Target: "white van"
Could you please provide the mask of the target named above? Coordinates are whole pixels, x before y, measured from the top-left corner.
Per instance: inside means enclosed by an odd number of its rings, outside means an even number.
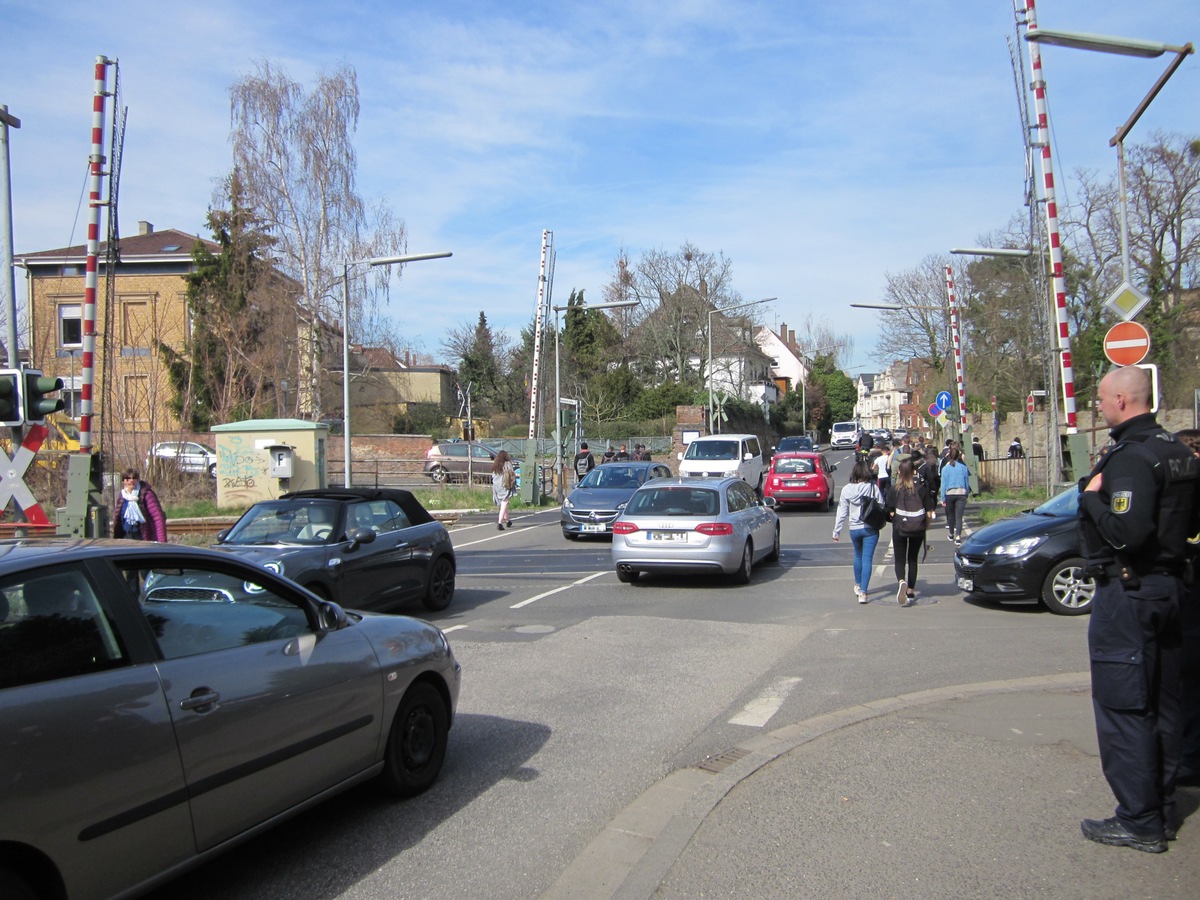
[[[850,421],[848,422],[837,422],[832,424],[831,433],[831,446],[835,447],[840,446],[853,446],[857,443],[860,430],[858,421]]]
[[[716,434],[698,437],[689,443],[685,451],[679,455],[679,472],[680,476],[703,477],[739,477],[753,488],[761,488],[764,472],[763,458],[758,436],[751,434]]]

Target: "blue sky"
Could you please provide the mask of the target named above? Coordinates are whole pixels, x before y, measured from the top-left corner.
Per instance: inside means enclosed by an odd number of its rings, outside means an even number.
[[[542,228],[555,232],[555,302],[580,287],[597,303],[619,251],[674,250],[685,242],[732,259],[735,289],[746,299],[780,298],[761,309],[765,325],[821,320],[855,340],[848,368],[873,368],[875,314],[847,304],[880,300],[887,275],[916,267],[926,255],[973,242],[1022,211],[1024,159],[1007,39],[1014,34],[1012,0],[848,0],[844,2],[675,0],[642,2],[365,0],[357,3],[214,0],[201,4],[0,0],[5,35],[0,98],[23,125],[10,136],[16,254],[82,243],[93,64],[97,54],[118,59],[128,120],[120,201],[121,233],[132,234],[139,219],[201,235],[214,184],[230,166],[228,87],[266,58],[308,86],[318,71],[347,63],[358,72],[360,100],[358,188],[365,199],[384,198],[408,226],[410,252],[453,250],[454,258],[408,265],[388,310],[402,340],[438,357],[446,330],[475,322],[480,310],[514,337],[534,313]],[[1143,60],[1049,47],[1043,50],[1061,202],[1071,200],[1075,168],[1112,172],[1116,155],[1107,142],[1166,66],[1167,58]],[[1181,43],[1200,39],[1200,4],[1171,0],[1040,0],[1040,26]],[[1157,130],[1200,134],[1200,61],[1193,55],[1178,71],[1132,133],[1134,143]]]

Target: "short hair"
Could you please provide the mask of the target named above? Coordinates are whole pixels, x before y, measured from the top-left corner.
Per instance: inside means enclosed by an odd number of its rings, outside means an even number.
[[[589,449],[587,442],[581,442],[580,447],[581,450],[585,450]]]
[[[1184,429],[1175,433],[1175,436],[1196,455],[1200,455],[1200,430],[1194,429]]]
[[[141,477],[137,469],[129,468],[122,472],[122,480],[131,479],[135,481],[139,481]]]

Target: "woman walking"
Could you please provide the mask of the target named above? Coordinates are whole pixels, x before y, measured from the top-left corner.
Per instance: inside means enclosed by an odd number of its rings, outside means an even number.
[[[832,539],[838,543],[842,528],[848,523],[849,533],[854,549],[854,589],[856,598],[861,605],[868,602],[867,595],[873,562],[873,554],[878,541],[879,530],[867,524],[864,518],[864,505],[870,497],[882,505],[883,499],[874,480],[872,468],[866,460],[860,459],[854,463],[849,482],[841,490]]]
[[[912,459],[904,458],[897,466],[895,482],[887,493],[885,505],[893,525],[892,538],[895,570],[898,581],[897,602],[901,607],[914,603],[918,564],[918,555],[925,546],[927,525],[934,515],[935,501],[923,482],[916,478]]]
[[[155,493],[148,483],[140,480],[139,473],[133,469],[127,469],[122,474],[122,490],[112,523],[112,533],[115,538],[153,541],[165,544],[168,539],[165,513]]]
[[[969,470],[965,464],[960,450],[955,449],[949,456],[941,471],[940,501],[945,505],[949,538],[957,545],[962,543],[962,524],[966,501],[969,494]]]
[[[498,517],[498,530],[503,530],[507,527],[511,527],[512,523],[509,517],[509,503],[516,490],[516,475],[507,451],[501,450],[497,454],[494,460],[492,470],[492,488],[493,500],[499,510]]]

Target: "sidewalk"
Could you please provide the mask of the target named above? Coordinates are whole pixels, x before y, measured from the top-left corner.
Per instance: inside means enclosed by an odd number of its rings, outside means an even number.
[[[544,898],[791,897],[1115,897],[1196,898],[1200,893],[1200,789],[1181,789],[1177,798],[1183,822],[1167,853],[1158,855],[1094,844],[1080,836],[1079,819],[1110,817],[1115,803],[1099,768],[1087,672],[940,688],[851,707],[751,737],[717,757],[667,776],[622,811],[566,869]]]

